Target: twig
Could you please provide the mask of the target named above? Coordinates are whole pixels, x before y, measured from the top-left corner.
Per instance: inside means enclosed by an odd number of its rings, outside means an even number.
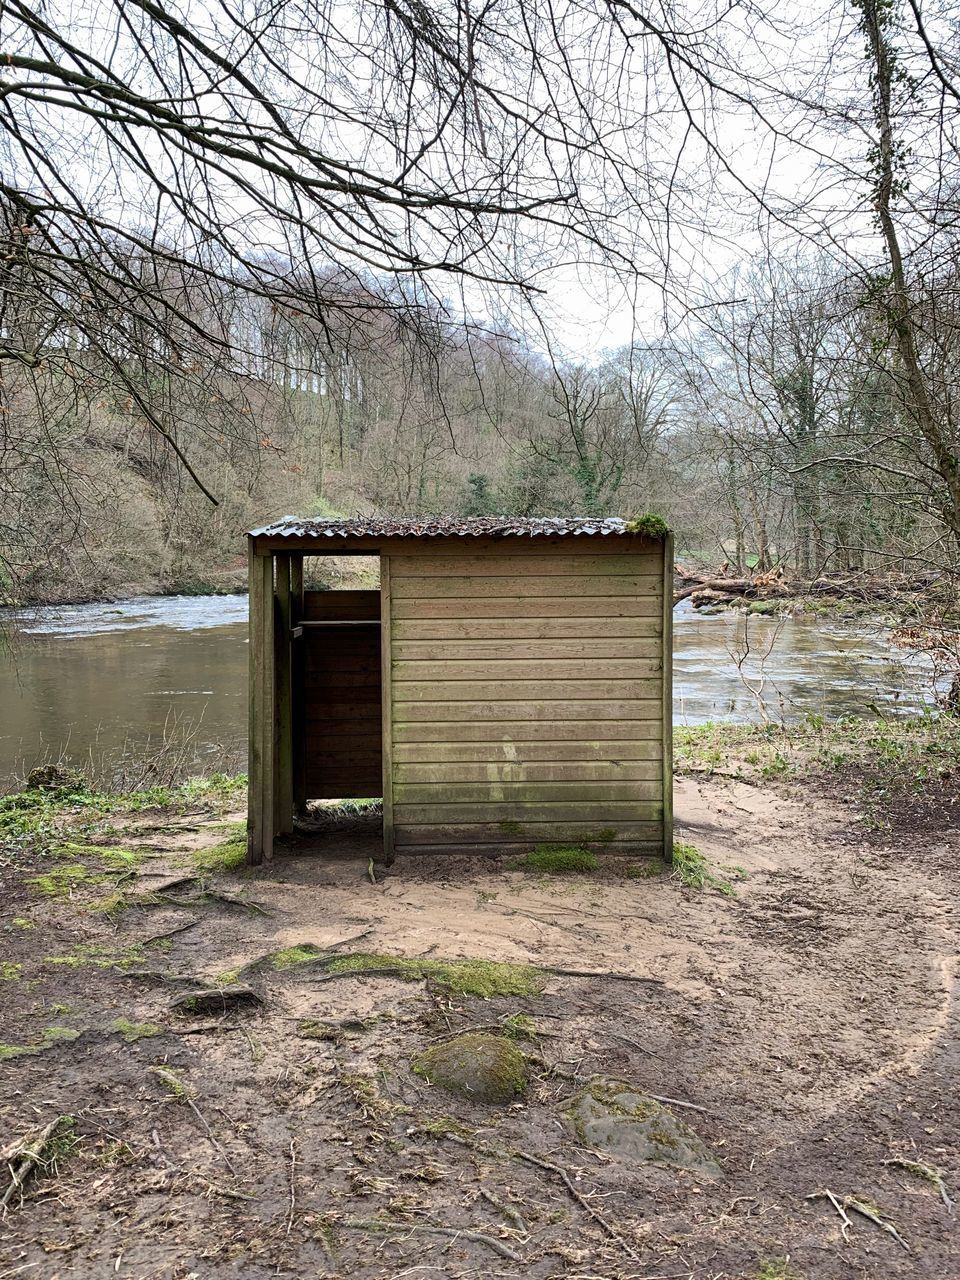
[[[196,876],[187,876],[170,880],[157,886],[149,891],[150,895],[157,894],[168,893],[179,888],[200,884],[200,877]]]
[[[10,1184],[0,1199],[0,1208],[4,1216],[16,1193],[22,1190],[26,1182],[34,1171],[43,1163],[43,1154],[46,1147],[60,1128],[73,1120],[72,1116],[60,1115],[50,1122],[31,1139],[24,1139],[5,1150],[2,1154],[11,1178]]]
[[[426,1223],[394,1223],[375,1219],[355,1218],[346,1219],[344,1225],[350,1228],[370,1231],[387,1232],[402,1230],[425,1232],[468,1241],[485,1245],[506,1259],[519,1264],[522,1260],[518,1254],[501,1241],[493,1237],[471,1229],[450,1228]]]
[[[146,939],[141,945],[141,947],[147,947],[158,942],[162,941],[187,931],[197,926],[200,922],[199,919],[178,926],[172,929],[154,935]]]
[[[841,1233],[845,1241],[848,1240],[847,1231],[853,1226],[843,1206],[829,1189],[824,1189],[823,1191],[815,1192],[807,1196],[806,1199],[827,1198],[834,1208],[841,1219]]]
[[[232,1199],[247,1201],[254,1201],[258,1198],[253,1194],[237,1191],[219,1186],[202,1174],[196,1171],[191,1171],[191,1176],[195,1177],[205,1184],[213,1193]]]
[[[551,974],[561,976],[588,978],[595,978],[661,986],[666,985],[663,979],[647,976],[624,974],[611,971],[594,971],[552,967],[546,967],[544,971]]]
[[[873,1223],[895,1239],[909,1253],[909,1247],[892,1222],[886,1221],[868,1205],[853,1196],[845,1196],[842,1203],[828,1187],[823,1190],[806,1196],[807,1199],[827,1198],[841,1218],[842,1223],[841,1230],[843,1237],[847,1240],[847,1230],[853,1225],[846,1211],[850,1209]]]
[[[229,1024],[221,1021],[207,1023],[192,1027],[186,1027],[182,1028],[174,1027],[167,1028],[168,1033],[182,1036],[221,1031],[231,1033],[243,1030],[238,1024]]]
[[[295,1138],[290,1140],[289,1151],[290,1164],[289,1187],[289,1208],[284,1239],[280,1249],[276,1270],[276,1274],[280,1273],[283,1263],[283,1254],[291,1233],[294,1219],[296,1205],[295,1174],[297,1155],[297,1143]]]
[[[692,1110],[705,1114],[711,1115],[715,1114],[704,1106],[665,1096],[646,1093],[646,1096],[666,1105],[675,1106]]]
[[[608,1034],[625,1043],[650,1056],[656,1056],[653,1051],[640,1044],[640,1043],[616,1031],[608,1031]]]
[[[176,1098],[185,1102],[191,1109],[199,1121],[213,1147],[221,1157],[233,1176],[239,1177],[235,1168],[201,1112],[181,1079],[171,1071],[162,1067],[152,1067],[152,1071],[163,1079],[172,1090]]]
[[[479,1192],[482,1197],[495,1208],[526,1237],[529,1235],[529,1230],[524,1220],[518,1211],[510,1205],[504,1202],[492,1192],[481,1185]]]
[[[892,1222],[885,1220],[868,1205],[849,1195],[844,1202],[844,1207],[852,1210],[881,1228],[885,1232],[893,1237],[905,1250],[909,1252],[909,1247]]]

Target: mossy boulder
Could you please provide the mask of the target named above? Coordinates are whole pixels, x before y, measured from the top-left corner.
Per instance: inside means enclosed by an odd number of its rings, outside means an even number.
[[[697,1135],[667,1107],[622,1082],[595,1082],[574,1100],[568,1112],[580,1140],[584,1145],[634,1163],[651,1163],[695,1172],[702,1177],[717,1178],[722,1172],[711,1153]]]
[[[495,1034],[475,1032],[461,1035],[429,1048],[414,1061],[413,1070],[431,1084],[471,1101],[492,1105],[508,1103],[523,1095],[529,1082],[526,1056],[510,1040]]]

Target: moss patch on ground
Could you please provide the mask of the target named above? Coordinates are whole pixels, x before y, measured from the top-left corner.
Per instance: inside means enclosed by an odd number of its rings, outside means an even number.
[[[148,1023],[136,1023],[124,1018],[117,1018],[111,1024],[111,1029],[119,1033],[122,1037],[125,1043],[133,1043],[143,1038],[153,1037],[162,1034],[164,1028],[158,1024]]]
[[[247,847],[246,825],[242,823],[229,824],[225,829],[229,831],[228,838],[220,843],[213,846],[196,850],[192,855],[191,861],[196,870],[202,874],[210,874],[237,871],[246,865]]]
[[[431,1084],[469,1100],[489,1104],[501,1104],[513,1101],[524,1093],[529,1083],[527,1060],[522,1052],[508,1038],[484,1032],[474,1032],[460,1035],[431,1047],[417,1057],[412,1066],[413,1071]]]
[[[99,878],[91,873],[84,863],[77,862],[56,865],[48,871],[27,879],[26,883],[43,896],[51,898],[67,898],[84,882],[95,883]]]
[[[75,1040],[82,1034],[78,1029],[62,1026],[50,1026],[43,1028],[39,1041],[24,1045],[17,1045],[0,1043],[0,1061],[11,1059],[23,1056],[32,1056],[40,1054],[52,1048],[61,1043]]]
[[[413,981],[427,979],[462,995],[490,998],[498,996],[531,996],[541,993],[547,976],[535,967],[482,960],[465,960],[447,961],[380,954],[357,953],[333,957],[327,967],[330,973],[360,973],[371,970],[386,970],[402,979]]]
[[[128,969],[148,961],[141,945],[135,944],[125,948],[119,948],[90,943],[77,945],[66,955],[46,957],[44,963],[51,965],[77,969],[85,967]]]
[[[515,869],[519,869],[555,875],[585,874],[597,871],[599,867],[599,859],[583,846],[569,846],[541,844],[522,858],[516,860],[511,864]]]
[[[281,971],[292,969],[305,964],[315,963],[330,953],[312,944],[301,944],[273,953],[269,958],[269,962],[274,970]]]

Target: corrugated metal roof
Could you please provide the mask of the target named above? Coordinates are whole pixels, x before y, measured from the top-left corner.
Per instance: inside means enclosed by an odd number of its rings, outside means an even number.
[[[593,518],[511,518],[489,517],[383,518],[377,517],[344,519],[338,518],[303,519],[287,515],[276,522],[250,531],[250,537],[303,538],[369,538],[386,539],[395,537],[564,536],[590,536],[620,534],[627,532],[626,521],[619,517]]]

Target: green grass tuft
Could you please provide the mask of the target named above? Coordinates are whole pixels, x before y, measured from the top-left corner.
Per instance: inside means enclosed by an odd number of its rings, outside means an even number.
[[[221,843],[211,847],[199,849],[192,853],[192,864],[199,873],[208,874],[236,871],[242,868],[246,863],[247,847],[245,824],[230,824],[235,828],[240,828],[226,840]]]
[[[737,895],[732,883],[713,874],[709,869],[705,857],[692,845],[675,840],[673,848],[672,877],[685,887],[700,890],[711,887],[729,898]]]
[[[19,981],[22,971],[22,965],[11,962],[0,962],[0,981],[8,981],[12,982]]]
[[[795,1271],[786,1258],[773,1258],[762,1263],[755,1280],[801,1280],[799,1273]]]
[[[517,869],[541,872],[557,875],[592,873],[599,869],[599,862],[597,856],[581,846],[563,846],[543,844],[512,864]]]

